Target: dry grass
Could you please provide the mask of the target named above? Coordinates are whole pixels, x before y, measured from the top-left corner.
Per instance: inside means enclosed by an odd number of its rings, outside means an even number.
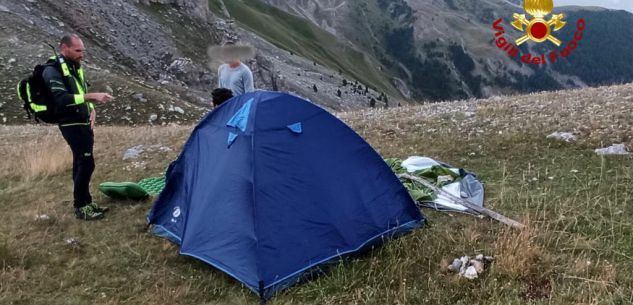
[[[544,256],[544,251],[537,241],[538,235],[538,230],[528,224],[527,228],[520,231],[508,228],[505,228],[498,233],[494,244],[495,262],[495,267],[496,271],[514,277],[528,275],[537,270],[531,270],[538,264],[540,259]]]
[[[476,101],[339,114],[385,156],[427,155],[476,172],[486,184],[488,207],[529,224],[526,230],[516,232],[490,220],[426,211],[430,223],[427,227],[372,251],[336,265],[324,276],[287,291],[271,300],[271,304],[633,304],[633,209],[633,160],[632,156],[600,157],[593,154],[592,148],[626,140],[633,126],[633,105],[625,98],[633,95],[632,85],[559,92]],[[1,165],[4,173],[0,178],[0,304],[255,304],[258,300],[254,295],[224,274],[196,260],[178,256],[176,247],[147,233],[144,218],[152,203],[111,202],[95,192],[97,202],[113,207],[105,221],[91,223],[78,222],[72,216],[70,205],[70,168],[68,164],[57,170],[21,171],[16,161],[17,152],[27,151],[32,139],[60,140],[55,131],[43,128],[1,127],[2,152],[12,151]],[[102,181],[132,181],[159,174],[176,157],[192,126],[162,127],[101,127],[96,130],[95,156],[97,163],[93,186]],[[482,277],[474,281],[466,281],[446,272],[443,266],[454,258],[479,253],[495,256],[496,260]],[[159,145],[173,148],[172,152],[148,151],[137,161],[123,161],[125,149],[139,144],[149,147]],[[575,143],[562,143],[544,139],[552,131],[575,131],[580,139]],[[78,238],[79,245],[66,245],[66,238]],[[40,214],[50,215],[47,221],[34,220]]]
[[[42,178],[57,174],[72,167],[72,156],[69,148],[57,129],[53,128],[38,129],[43,133],[37,133],[37,137],[32,137],[26,136],[21,138],[21,142],[17,143],[8,141],[4,144],[0,146],[0,153],[3,157],[2,163],[0,163],[0,179],[14,176],[29,182],[37,178]]]

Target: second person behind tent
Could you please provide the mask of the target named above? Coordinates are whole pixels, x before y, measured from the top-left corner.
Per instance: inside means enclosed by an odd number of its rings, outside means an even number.
[[[252,71],[250,70],[251,69],[240,60],[252,57],[254,53],[254,48],[246,45],[238,45],[231,43],[229,43],[221,47],[221,59],[225,62],[218,68],[218,87],[230,89],[235,96],[255,91]]]

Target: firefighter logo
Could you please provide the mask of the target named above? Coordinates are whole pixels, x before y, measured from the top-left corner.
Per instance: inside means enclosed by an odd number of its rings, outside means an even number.
[[[552,13],[554,7],[553,0],[524,0],[524,8],[527,13],[533,17],[531,20],[527,18],[525,14],[513,13],[514,21],[510,24],[518,30],[526,34],[516,40],[516,44],[520,45],[529,40],[537,43],[541,43],[545,41],[549,41],[557,46],[561,45],[561,40],[555,37],[552,33],[561,30],[566,24],[563,14],[553,14],[549,20],[546,20],[546,16]]]

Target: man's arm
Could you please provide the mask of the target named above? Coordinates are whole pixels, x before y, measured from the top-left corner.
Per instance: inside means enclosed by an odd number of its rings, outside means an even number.
[[[56,68],[48,66],[43,70],[43,78],[46,86],[49,88],[55,103],[60,108],[75,104],[77,105],[85,103],[87,101],[93,101],[101,103],[104,103],[112,99],[112,96],[106,93],[71,94],[66,88],[61,73]]]

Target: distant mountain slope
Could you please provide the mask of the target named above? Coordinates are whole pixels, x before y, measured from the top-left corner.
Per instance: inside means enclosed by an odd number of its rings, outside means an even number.
[[[445,0],[441,1],[421,0],[367,0],[291,0],[287,1],[271,0],[259,0],[304,18],[363,50],[383,64],[385,73],[407,85],[403,93],[417,99],[439,100],[510,93],[581,87],[633,81],[632,69],[633,55],[627,51],[633,44],[627,37],[633,37],[633,13],[593,8],[566,7],[555,8],[555,12],[566,13],[567,26],[555,34],[566,43],[572,40],[576,22],[581,17],[587,22],[586,31],[580,46],[573,55],[553,65],[538,67],[521,63],[519,59],[511,60],[494,45],[492,23],[499,18],[503,18],[508,38],[515,39],[521,34],[510,26],[513,12],[523,13],[522,1],[486,0]],[[547,51],[561,50],[566,46],[556,47],[548,43],[541,44],[527,43],[521,47],[521,51],[537,54]]]

